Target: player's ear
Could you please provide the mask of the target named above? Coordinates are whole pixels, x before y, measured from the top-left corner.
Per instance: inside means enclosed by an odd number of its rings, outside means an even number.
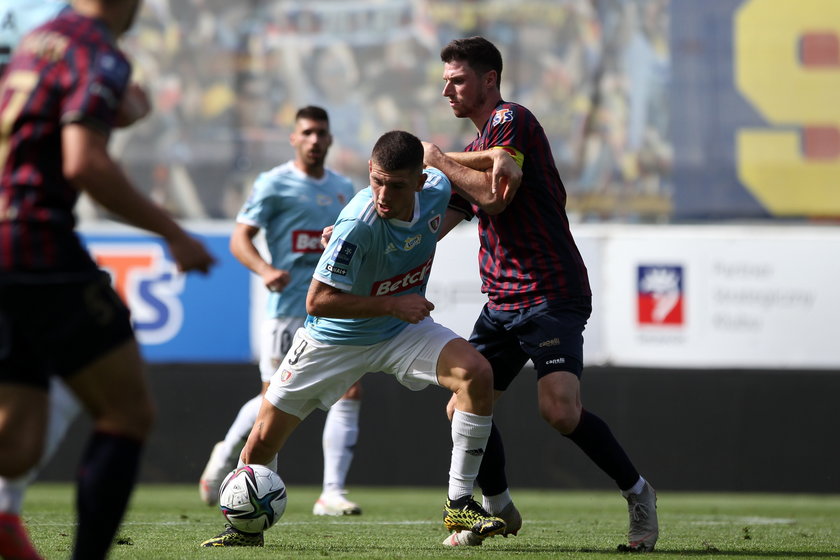
[[[427,174],[425,173],[421,173],[419,177],[419,179],[416,190],[418,192],[422,190],[427,178]]]

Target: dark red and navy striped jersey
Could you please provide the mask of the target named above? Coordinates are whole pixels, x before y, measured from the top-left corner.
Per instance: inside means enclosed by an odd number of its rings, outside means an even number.
[[[475,140],[466,147],[465,151],[480,151],[497,147],[511,148],[522,155],[523,181],[513,200],[502,213],[491,216],[454,194],[451,206],[468,214],[478,216],[480,241],[479,262],[482,281],[482,291],[488,294],[490,308],[502,310],[517,310],[549,301],[591,295],[586,267],[572,235],[565,209],[566,191],[556,167],[548,140],[541,125],[529,110],[519,104],[501,101]]]
[[[103,22],[80,15],[68,8],[55,18],[27,34],[18,46],[0,82],[0,249],[0,282],[51,282],[81,279],[97,274],[97,268],[75,232],[74,208],[80,192],[64,178],[62,170],[62,126],[76,123],[91,127],[106,135],[110,134],[131,73],[131,65],[117,47],[113,35]]]

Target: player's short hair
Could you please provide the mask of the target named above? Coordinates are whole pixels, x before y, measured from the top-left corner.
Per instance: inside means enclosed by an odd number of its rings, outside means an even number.
[[[441,59],[445,64],[454,61],[466,62],[468,66],[481,75],[492,70],[496,70],[496,87],[500,88],[503,65],[501,53],[493,43],[481,36],[472,37],[452,40],[442,49],[440,55]]]
[[[308,119],[318,121],[324,121],[329,123],[329,119],[327,111],[321,107],[310,105],[298,109],[295,117],[295,121],[302,119]]]
[[[372,150],[371,159],[385,171],[412,170],[421,170],[423,166],[424,151],[421,141],[411,133],[399,130],[393,130],[385,133],[378,139]]]

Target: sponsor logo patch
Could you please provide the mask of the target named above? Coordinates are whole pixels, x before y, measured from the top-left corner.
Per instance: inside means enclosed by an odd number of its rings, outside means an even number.
[[[345,276],[347,275],[347,269],[330,264],[326,264],[326,269],[331,273],[336,275]]]
[[[683,267],[668,265],[639,265],[637,276],[637,290],[638,324],[643,325],[655,325],[678,326],[683,325],[684,285]]]
[[[409,251],[420,244],[422,240],[422,235],[418,235],[413,237],[412,237],[405,240],[404,246],[404,250]]]
[[[297,253],[321,253],[323,250],[320,240],[322,232],[313,230],[298,230],[292,232],[292,252]]]
[[[509,109],[502,109],[495,112],[492,122],[492,126],[495,126],[504,123],[512,121],[514,116],[513,111]]]
[[[371,295],[389,295],[406,291],[412,288],[423,285],[426,281],[432,265],[433,256],[419,266],[405,273],[380,281],[374,283],[371,289]]]
[[[332,256],[332,260],[339,264],[348,265],[357,249],[355,244],[343,240],[339,240]]]

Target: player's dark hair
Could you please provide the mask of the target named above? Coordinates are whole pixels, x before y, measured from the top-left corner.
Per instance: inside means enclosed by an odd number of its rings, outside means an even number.
[[[424,151],[421,141],[415,136],[410,133],[399,130],[384,133],[377,141],[372,150],[371,160],[386,171],[411,170],[421,170],[423,165]]]
[[[297,112],[295,117],[295,121],[302,119],[306,119],[329,122],[328,114],[326,110],[318,106],[313,106],[311,105],[300,108]]]
[[[452,40],[441,50],[440,57],[445,64],[454,61],[464,62],[481,76],[492,70],[496,70],[496,87],[500,88],[503,63],[501,54],[494,44],[480,36]]]

